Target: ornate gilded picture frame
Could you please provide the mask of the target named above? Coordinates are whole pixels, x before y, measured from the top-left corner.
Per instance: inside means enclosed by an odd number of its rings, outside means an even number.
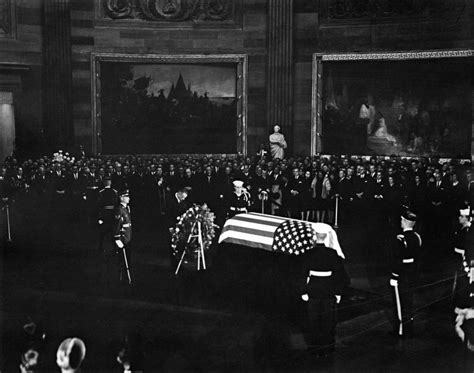
[[[472,108],[472,50],[450,50],[445,51],[396,52],[390,53],[318,54],[313,54],[311,148],[312,154],[340,154],[385,156],[394,155],[412,157],[471,158],[473,117]]]
[[[93,150],[95,154],[247,154],[247,55],[149,55],[97,53],[91,55],[92,81],[92,108]]]

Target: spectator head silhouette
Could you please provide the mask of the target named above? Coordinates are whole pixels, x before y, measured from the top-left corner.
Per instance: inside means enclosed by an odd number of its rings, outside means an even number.
[[[63,373],[73,373],[78,372],[83,360],[84,360],[86,353],[86,348],[84,343],[81,339],[73,337],[65,339],[60,345],[57,351],[57,359],[56,363]]]

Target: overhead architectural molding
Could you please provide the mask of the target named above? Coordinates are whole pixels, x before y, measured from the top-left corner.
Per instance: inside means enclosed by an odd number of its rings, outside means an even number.
[[[242,0],[129,0],[101,0],[96,2],[96,25],[101,26],[126,27],[153,28],[188,28],[201,27],[205,28],[222,27],[242,27]]]
[[[404,20],[416,17],[418,20],[443,19],[461,14],[465,9],[469,0],[373,0],[369,1],[353,0],[320,0],[320,20],[322,25],[333,25],[351,23],[361,24],[377,22],[384,23],[400,23]]]
[[[359,53],[337,54],[316,54],[317,56],[321,56],[322,61],[354,61],[359,60],[363,61],[370,60],[402,60],[423,59],[444,58],[473,57],[473,50],[440,50],[438,51],[403,52],[398,52],[388,53],[384,52],[376,53]]]

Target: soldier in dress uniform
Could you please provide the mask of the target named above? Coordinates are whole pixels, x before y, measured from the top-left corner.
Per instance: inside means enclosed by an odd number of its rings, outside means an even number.
[[[130,194],[128,189],[124,189],[118,193],[119,199],[119,203],[114,210],[114,220],[115,218],[113,233],[113,237],[114,243],[120,258],[121,258],[120,273],[120,279],[123,284],[127,282],[131,285],[131,274],[130,270],[132,247],[131,249],[132,229],[132,224],[129,204],[130,202]]]
[[[470,234],[471,222],[472,220],[469,207],[459,210],[459,229],[455,232],[454,247],[454,251],[461,256],[462,261],[465,261],[466,257],[466,249],[469,249],[470,245]]]
[[[325,242],[328,234],[324,232],[319,232],[315,234],[316,238],[314,248],[304,254],[302,270],[303,270],[304,285],[302,287],[302,298],[306,303],[307,307],[308,333],[308,347],[312,350],[319,356],[324,356],[330,354],[334,351],[335,343],[336,313],[336,306],[340,301],[345,289],[349,283],[349,280],[343,264],[342,258],[338,256],[336,251],[325,246]]]
[[[243,186],[243,181],[239,180],[235,180],[233,183],[234,191],[230,195],[227,202],[228,208],[227,216],[230,218],[240,213],[244,213],[248,212],[248,209],[250,205],[250,195]]]
[[[98,210],[98,221],[100,234],[99,239],[99,250],[103,250],[104,240],[105,242],[106,237],[112,233],[112,231],[114,220],[114,209],[117,203],[118,197],[117,191],[111,187],[112,180],[110,176],[104,176],[104,188],[99,191]]]
[[[422,244],[422,240],[419,234],[413,230],[416,222],[416,215],[407,209],[401,216],[401,226],[403,233],[397,235],[395,248],[393,256],[393,265],[390,284],[393,289],[394,308],[395,320],[395,328],[394,333],[400,337],[409,336],[413,334],[414,305],[413,294],[413,289],[416,285],[417,279],[417,260]]]
[[[456,316],[455,323],[455,330],[465,347],[465,371],[473,372],[474,360],[474,263],[472,250],[466,247],[465,255],[465,259],[463,262],[463,276],[459,276],[458,279],[456,293],[454,299],[454,312]]]

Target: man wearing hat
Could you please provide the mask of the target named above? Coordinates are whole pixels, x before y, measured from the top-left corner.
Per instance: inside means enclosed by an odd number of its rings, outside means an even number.
[[[113,234],[113,238],[115,246],[121,258],[120,271],[120,278],[121,282],[128,282],[129,285],[132,282],[130,270],[131,250],[132,224],[129,205],[130,199],[129,189],[123,189],[118,194],[120,202],[114,211],[115,224]]]
[[[336,306],[340,301],[342,295],[349,283],[349,279],[345,270],[342,259],[335,250],[326,246],[329,230],[315,233],[315,244],[313,248],[305,253],[303,257],[303,266],[302,270],[304,281],[302,285],[302,293],[301,297],[307,306],[307,312],[308,334],[307,342],[309,349],[314,351],[317,356],[325,356],[330,354],[334,351],[335,343],[336,319]]]
[[[413,212],[406,210],[401,217],[401,227],[403,232],[396,237],[396,242],[393,256],[393,267],[390,282],[393,291],[395,322],[395,334],[400,337],[404,337],[413,333],[413,320],[414,316],[413,311],[413,289],[416,284],[417,278],[417,258],[421,248],[422,242],[420,235],[413,230],[416,220],[416,216]]]
[[[104,176],[104,188],[99,191],[98,204],[98,221],[100,234],[99,243],[99,250],[103,250],[104,241],[107,236],[111,234],[114,221],[114,209],[117,203],[118,199],[117,191],[111,187],[112,181],[110,176]]]
[[[458,308],[474,307],[474,272],[474,252],[472,249],[472,238],[471,221],[472,221],[470,208],[469,207],[459,210],[459,218],[460,228],[455,234],[455,240],[454,251],[460,255],[461,260],[461,264],[455,274],[455,282],[453,287],[454,293],[454,303]]]
[[[243,186],[243,181],[239,180],[235,180],[233,183],[234,191],[230,194],[228,202],[228,219],[240,213],[247,213],[250,205],[250,195]]]
[[[455,233],[455,238],[454,251],[461,256],[463,260],[465,259],[466,249],[470,248],[468,240],[470,235],[469,234],[471,226],[471,220],[472,222],[470,209],[471,208],[467,207],[459,210],[459,215],[458,219],[460,227]]]

